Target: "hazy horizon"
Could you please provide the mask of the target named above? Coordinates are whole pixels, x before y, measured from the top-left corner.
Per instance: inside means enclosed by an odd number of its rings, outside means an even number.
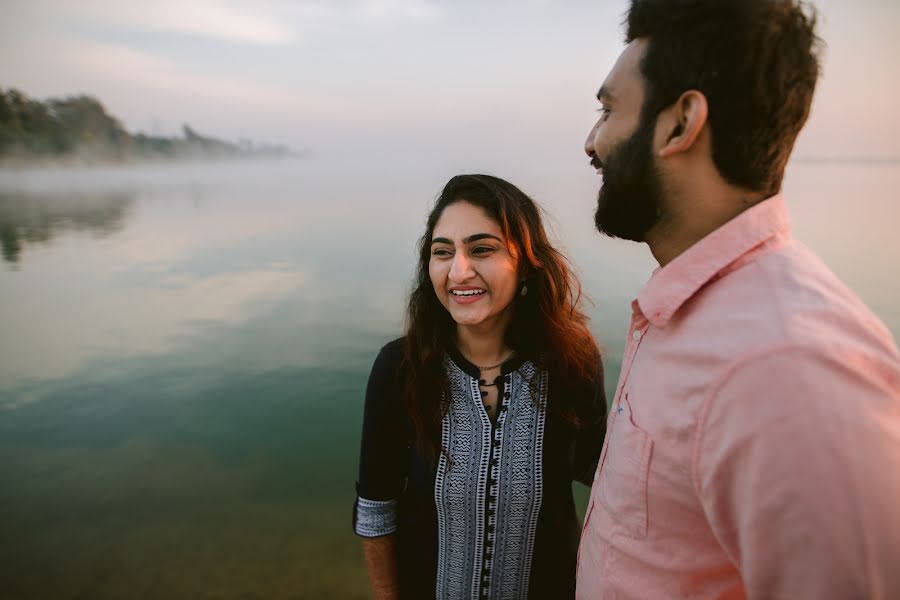
[[[0,10],[0,84],[42,99],[86,93],[97,97],[130,131],[172,136],[186,122],[202,133],[227,140],[245,138],[306,150],[326,159],[376,163],[382,166],[444,164],[455,170],[497,170],[566,165],[582,160],[581,144],[595,117],[595,93],[622,47],[622,17],[628,1],[454,3],[432,0],[264,1],[250,4],[228,0],[201,0],[185,5],[169,0],[147,4],[94,0],[72,4],[57,0],[5,3]],[[900,119],[895,118],[894,99],[900,95],[900,77],[890,62],[900,49],[900,3],[877,0],[850,3],[818,0],[824,43],[823,73],[809,122],[798,141],[796,159],[900,159]]]

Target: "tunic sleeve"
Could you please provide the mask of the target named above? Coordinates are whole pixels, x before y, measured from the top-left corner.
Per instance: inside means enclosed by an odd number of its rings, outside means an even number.
[[[357,488],[357,496],[353,513],[353,526],[356,534],[365,537],[375,537],[393,533],[397,528],[397,505],[405,483],[405,461],[406,439],[400,392],[396,384],[403,344],[399,340],[389,344],[382,349],[375,361],[369,377],[366,393]]]
[[[574,479],[589,486],[592,484],[604,441],[606,429],[606,420],[607,406],[604,388],[604,377],[602,363],[598,363],[598,376],[595,382],[585,387],[585,393],[588,397],[585,403],[589,408],[587,415],[582,417],[584,423],[576,434],[573,465],[573,471]]]

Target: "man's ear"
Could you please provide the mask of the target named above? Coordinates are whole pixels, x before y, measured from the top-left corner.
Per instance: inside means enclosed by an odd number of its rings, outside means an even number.
[[[708,105],[705,95],[696,90],[688,90],[681,95],[676,102],[660,114],[659,125],[663,130],[664,136],[661,146],[657,153],[659,157],[667,157],[682,152],[689,151],[707,122],[708,114]]]

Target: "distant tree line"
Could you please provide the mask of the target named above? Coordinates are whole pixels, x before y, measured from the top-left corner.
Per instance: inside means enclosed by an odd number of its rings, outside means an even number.
[[[100,101],[93,97],[84,95],[41,101],[30,98],[20,91],[0,88],[0,159],[78,158],[89,161],[125,161],[131,159],[176,158],[208,158],[259,156],[284,156],[293,154],[289,148],[279,145],[257,145],[246,140],[236,144],[201,135],[187,125],[183,125],[183,137],[168,137],[128,133],[116,117],[108,113]]]

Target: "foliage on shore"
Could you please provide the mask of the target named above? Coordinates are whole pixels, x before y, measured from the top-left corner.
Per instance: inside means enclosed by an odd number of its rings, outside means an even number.
[[[11,161],[48,160],[74,160],[86,162],[121,162],[146,159],[218,158],[261,156],[288,156],[294,154],[288,147],[277,145],[257,145],[245,140],[233,143],[202,135],[187,125],[183,125],[183,137],[167,137],[128,132],[117,118],[109,113],[100,101],[93,97],[84,95],[48,99],[44,102],[30,98],[20,91],[0,88],[0,160]]]

